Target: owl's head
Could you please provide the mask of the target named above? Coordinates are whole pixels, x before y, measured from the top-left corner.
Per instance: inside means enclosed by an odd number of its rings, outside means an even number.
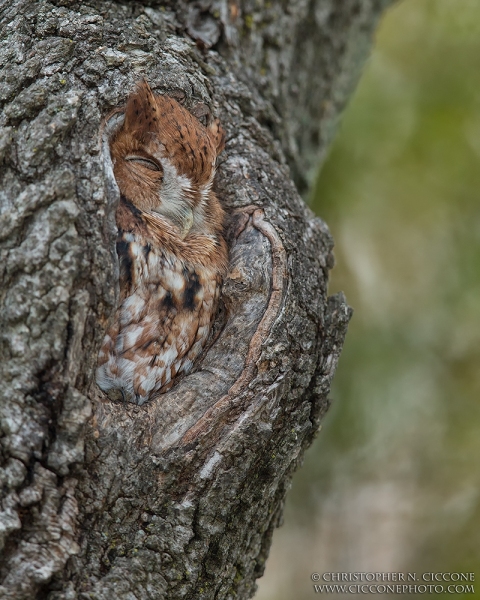
[[[146,81],[142,81],[129,97],[126,105],[124,122],[111,141],[110,146],[115,178],[123,195],[141,211],[163,215],[178,227],[183,238],[198,227],[204,231],[214,225],[210,216],[213,203],[219,204],[212,191],[217,156],[224,148],[224,133],[217,119],[207,127],[174,99],[165,95],[155,96]]]

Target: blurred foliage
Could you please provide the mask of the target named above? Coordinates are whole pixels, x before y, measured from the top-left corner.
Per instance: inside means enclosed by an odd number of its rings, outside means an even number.
[[[387,12],[378,31],[375,49],[342,121],[335,141],[312,194],[312,207],[329,225],[336,241],[336,266],[332,274],[330,293],[343,289],[355,311],[332,390],[334,404],[321,433],[296,477],[287,504],[285,526],[275,534],[271,558],[257,597],[261,600],[288,600],[312,598],[310,573],[330,571],[477,571],[475,597],[480,597],[480,364],[480,6],[477,0],[403,0]]]

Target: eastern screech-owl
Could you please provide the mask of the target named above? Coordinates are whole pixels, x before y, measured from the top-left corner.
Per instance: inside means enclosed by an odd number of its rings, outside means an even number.
[[[142,404],[155,394],[166,392],[180,373],[188,373],[207,342],[216,310],[221,284],[227,261],[227,248],[223,233],[224,212],[212,188],[217,157],[224,147],[224,133],[216,119],[207,127],[175,100],[166,95],[154,96],[147,82],[142,82],[129,97],[126,105],[124,123],[112,138],[110,145],[115,177],[122,195],[116,217],[118,229],[117,249],[120,265],[120,304],[100,350],[97,373],[97,382],[100,388],[111,396]]]

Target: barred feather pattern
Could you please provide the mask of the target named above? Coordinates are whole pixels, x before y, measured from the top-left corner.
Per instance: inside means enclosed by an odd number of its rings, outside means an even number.
[[[130,232],[120,232],[117,245],[121,271],[120,288],[128,291],[117,312],[112,326],[106,334],[99,356],[97,382],[104,391],[120,390],[123,398],[141,405],[154,394],[168,391],[179,374],[188,374],[202,351],[208,338],[219,296],[221,278],[218,272],[200,264],[194,265],[185,262],[162,248],[156,248],[144,239]]]

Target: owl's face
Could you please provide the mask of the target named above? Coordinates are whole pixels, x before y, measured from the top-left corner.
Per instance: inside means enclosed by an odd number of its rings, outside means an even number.
[[[125,121],[112,140],[111,149],[115,177],[121,192],[134,206],[145,212],[163,215],[178,227],[183,238],[192,230],[208,228],[209,204],[217,157],[224,147],[224,133],[216,120],[208,128],[175,100],[167,96],[154,96],[145,80],[128,99],[125,111]]]

